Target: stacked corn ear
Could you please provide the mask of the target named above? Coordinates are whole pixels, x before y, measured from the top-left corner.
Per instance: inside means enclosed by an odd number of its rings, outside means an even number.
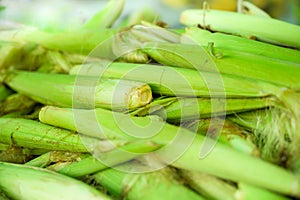
[[[278,20],[273,19],[253,5],[246,2],[240,5],[244,13],[211,10],[207,7],[202,10],[187,10],[182,13],[181,23],[187,27],[178,30],[168,29],[165,23],[158,21],[159,16],[150,10],[141,10],[118,24],[114,23],[120,15],[125,4],[124,0],[110,0],[105,7],[79,27],[69,30],[54,29],[50,31],[42,30],[37,27],[25,26],[0,29],[0,199],[7,199],[182,199],[300,199],[300,78],[300,27]],[[281,30],[273,31],[274,26]]]

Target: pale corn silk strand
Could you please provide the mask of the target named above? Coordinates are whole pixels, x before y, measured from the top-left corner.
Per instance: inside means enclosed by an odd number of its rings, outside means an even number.
[[[237,0],[237,11],[238,13],[242,13],[243,11],[243,1],[245,0]]]

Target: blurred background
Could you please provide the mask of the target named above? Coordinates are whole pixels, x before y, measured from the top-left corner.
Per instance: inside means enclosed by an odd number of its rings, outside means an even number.
[[[1,21],[10,21],[12,20],[20,23],[24,23],[45,28],[53,26],[65,29],[78,26],[86,21],[87,19],[104,6],[107,0],[35,0],[0,0],[1,9],[0,14]],[[152,14],[155,13],[158,19],[160,19],[168,24],[170,28],[180,28],[179,19],[180,14],[184,9],[193,8],[202,8],[203,3],[205,0],[155,0],[148,1],[134,0],[127,0],[121,19],[125,18],[131,14],[139,11],[143,9],[148,9]],[[248,0],[250,1],[271,15],[272,17],[296,24],[300,24],[300,0]],[[208,3],[210,8],[235,11],[237,8],[237,0],[206,0]]]

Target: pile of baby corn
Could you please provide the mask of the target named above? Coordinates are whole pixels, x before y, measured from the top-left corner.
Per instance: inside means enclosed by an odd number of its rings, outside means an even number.
[[[239,12],[233,12],[210,9],[208,4],[204,4],[203,9],[190,9],[182,12],[180,20],[183,28],[171,29],[152,12],[141,10],[116,24],[126,0],[110,0],[105,7],[79,27],[70,30],[54,29],[43,29],[24,24],[17,24],[1,27],[0,36],[0,199],[7,199],[149,199],[223,199],[238,200],[263,199],[296,199],[300,197],[300,27],[271,17],[251,3],[239,1]]]

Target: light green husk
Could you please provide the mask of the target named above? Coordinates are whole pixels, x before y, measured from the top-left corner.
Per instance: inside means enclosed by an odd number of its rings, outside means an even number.
[[[130,140],[140,140],[141,137],[150,140],[155,143],[163,145],[168,145],[174,138],[179,130],[183,138],[180,139],[181,143],[194,135],[193,143],[184,152],[176,161],[170,164],[176,167],[191,170],[199,171],[210,174],[233,181],[241,181],[285,194],[300,197],[300,192],[299,177],[284,169],[261,160],[236,151],[229,147],[220,143],[216,143],[214,147],[206,157],[199,159],[199,150],[204,144],[204,136],[196,135],[188,130],[168,124],[162,121],[156,120],[151,117],[134,117],[101,109],[89,110],[84,110],[68,109],[52,107],[46,107],[40,111],[40,120],[46,123],[60,127],[78,131],[84,134],[91,135],[92,131],[96,136],[103,135],[107,138],[120,138]],[[169,146],[167,151],[160,151],[156,156],[159,160],[163,162],[176,155],[179,147]],[[91,119],[88,127],[83,119],[88,119],[87,116],[95,116],[96,129],[91,124]],[[143,132],[134,129],[130,129],[131,125],[125,122],[126,118],[131,121],[140,128],[143,127]],[[154,137],[146,138],[153,134],[153,127],[162,127],[157,131]],[[120,128],[127,128],[131,131],[129,135]],[[76,117],[77,123],[74,122],[74,113]],[[207,138],[206,141],[214,142]],[[121,119],[121,121],[115,121],[115,119]],[[99,133],[99,125],[102,131]],[[149,124],[152,118],[151,127]]]
[[[230,180],[235,181],[240,181],[244,182],[267,189],[284,194],[288,194],[299,197],[299,176],[291,173],[286,170],[282,171],[284,169],[261,160],[253,157],[247,156],[243,153],[237,152],[229,148],[223,148],[222,150],[217,147],[219,144],[216,145],[209,155],[204,158],[199,159],[198,155],[199,151],[199,146],[201,149],[201,141],[196,139],[189,149],[184,153],[182,157],[173,163],[172,162],[172,166],[179,168],[190,170],[198,171],[214,175],[221,178]],[[266,170],[260,171],[263,164],[265,169]],[[263,179],[258,181],[258,176]],[[232,170],[232,174],[228,172]],[[282,173],[282,175],[278,175],[278,173]],[[221,159],[226,159],[222,162]],[[221,168],[220,171],[216,168]],[[280,177],[285,177],[284,180]],[[260,166],[259,168],[256,166]]]
[[[200,46],[194,42],[187,44],[182,44],[160,43],[154,42],[152,43],[148,43],[143,46],[143,50],[151,57],[161,64],[196,69],[202,72],[203,71],[208,71],[221,73],[222,75],[230,74],[245,78],[250,78],[272,83],[298,90],[300,89],[300,83],[297,77],[300,77],[300,63],[290,62],[284,61],[286,60],[271,59],[253,54],[244,53],[237,50],[227,50],[223,52],[217,48],[214,47],[212,43],[206,46]]]
[[[99,80],[98,78],[94,77],[78,76],[74,76],[62,74],[50,74],[34,72],[16,71],[11,71],[5,78],[5,83],[15,90],[30,97],[39,102],[44,104],[70,107],[89,108],[99,107],[111,109],[129,109],[139,107],[148,104],[152,99],[151,88],[146,84],[140,82],[128,81],[124,80],[104,79]]]
[[[30,166],[39,167],[43,168],[49,165],[51,161],[51,155],[52,151],[50,151],[48,152],[43,154],[25,163],[24,165]]]
[[[207,174],[194,171],[184,170],[180,170],[179,173],[187,182],[188,185],[196,191],[201,194],[206,198],[208,199],[221,200],[235,200],[234,196],[237,189],[234,185],[224,181],[216,177]]]
[[[136,26],[129,30],[136,37],[131,39],[130,43],[140,43],[139,47],[152,58],[158,62],[165,65],[189,68],[195,69],[201,71],[208,71],[225,74],[232,74],[244,77],[262,80],[299,90],[300,84],[296,77],[300,76],[300,52],[296,50],[285,48],[237,37],[219,33],[215,33],[216,37],[209,33],[200,30],[194,27],[189,30],[180,37],[172,32],[167,30],[162,31],[158,28],[143,26]],[[161,32],[161,35],[156,35],[151,32]],[[177,38],[173,40],[167,38]],[[223,34],[226,39],[223,40]]]
[[[208,118],[212,116],[219,116],[242,112],[249,110],[253,110],[270,106],[274,105],[274,100],[271,98],[256,98],[234,99],[219,99],[215,98],[211,99],[201,98],[194,99],[190,98],[178,98],[178,100],[164,107],[160,110],[149,113],[152,114],[156,114],[160,115],[161,112],[163,112],[162,114],[168,121],[173,122],[177,122],[182,121],[180,122],[191,120],[202,118]],[[151,104],[149,106],[151,109]]]
[[[149,8],[145,8],[141,10],[139,10],[133,13],[121,23],[118,27],[129,27],[138,24],[145,22],[143,21],[155,23],[156,22],[160,19],[159,14],[154,11],[153,9]]]
[[[235,194],[235,199],[238,200],[252,200],[263,199],[282,200],[286,200],[290,199],[290,198],[282,196],[267,190],[257,187],[248,184],[242,183],[238,183],[238,189]]]
[[[110,0],[105,6],[102,10],[99,11],[86,22],[85,23],[82,28],[84,29],[95,30],[103,28],[107,28],[111,27],[118,18],[122,12],[125,2],[125,0]]]
[[[101,157],[109,157],[109,163],[104,163],[90,155],[85,154],[81,155],[77,153],[69,152],[62,152],[54,151],[46,153],[24,164],[29,166],[44,167],[48,166],[52,162],[56,163],[56,166],[53,165],[49,166],[49,169],[54,170],[62,174],[73,177],[80,177],[104,170],[111,166],[117,165],[124,162],[128,161],[138,156],[138,154],[130,154],[124,156],[123,152],[118,149],[114,149],[114,147],[110,150],[105,150],[105,146],[109,145],[108,140],[107,142],[103,141],[100,145],[100,147],[102,143]],[[123,146],[119,146],[123,151],[127,151],[137,153],[144,153],[153,151],[159,148],[159,146],[149,142],[135,142],[127,143],[123,142]],[[118,144],[113,141],[112,143]]]
[[[79,135],[73,132],[61,129],[31,120],[24,119],[18,118],[0,118],[0,143],[30,148],[37,148],[47,150],[59,150],[75,152],[87,152],[86,147],[82,144],[81,139]]]
[[[200,72],[196,70],[172,67],[147,64],[142,65],[125,63],[112,63],[108,66],[106,62],[98,62],[89,64],[76,66],[71,69],[70,74],[75,74],[89,76],[97,76],[101,73],[101,77],[106,77],[120,79],[120,78],[130,80],[147,82],[154,93],[169,96],[175,96],[222,97],[241,97],[259,97],[268,96],[272,94],[278,93],[278,87],[258,80],[246,79],[243,77],[229,75],[210,72]]]
[[[100,162],[95,158],[92,155],[78,162],[76,162],[62,168],[63,169],[58,170],[59,173],[64,174],[71,177],[79,177],[95,173],[99,171],[101,171],[108,168],[108,166]],[[120,162],[116,164],[122,163],[123,159],[124,158],[120,158]],[[125,159],[123,160],[127,161],[129,160]]]
[[[174,175],[171,169],[167,168],[158,171],[147,173],[138,174],[127,172],[139,167],[139,164],[135,163],[130,163],[122,166],[123,171],[118,170],[114,169],[108,169],[104,171],[98,173],[92,176],[97,182],[103,186],[111,193],[116,197],[134,200],[143,199],[147,200],[158,199],[176,199],[176,198],[184,200],[197,199],[203,199],[202,197],[186,187],[179,182]]]
[[[4,191],[7,196],[14,199],[34,200],[43,199],[48,200],[57,199],[69,199],[71,200],[94,199],[101,200],[110,199],[109,197],[103,194],[92,187],[80,181],[71,178],[48,170],[20,165],[5,163],[0,161],[0,187],[2,191]]]
[[[104,163],[97,159],[92,156],[90,156],[78,162],[73,163],[65,167],[58,171],[60,173],[65,174],[72,177],[80,177],[86,175],[92,174],[103,170],[115,165],[128,161],[138,156],[138,153],[144,153],[151,152],[161,147],[150,142],[132,142],[120,147],[119,146],[123,151],[118,150],[120,149],[114,149],[110,151],[106,152],[103,152],[101,156],[104,157],[102,156],[109,158],[109,163]],[[123,150],[124,151],[126,151],[137,153],[136,155],[132,154],[124,154]]]
[[[196,43],[201,46],[206,46],[210,43],[213,43],[214,48],[219,52],[227,54],[226,53],[227,50],[229,55],[231,53],[248,55],[251,54],[251,56],[264,57],[267,59],[273,58],[271,59],[282,60],[289,62],[300,63],[300,52],[296,50],[282,47],[262,42],[248,39],[233,35],[230,35],[218,32],[212,33],[210,31],[201,29],[197,27],[188,27],[183,35],[180,41],[184,43],[187,42],[191,43],[193,40],[196,45]]]
[[[252,16],[233,12],[216,10],[201,10],[192,9],[182,12],[180,22],[188,26],[200,25],[200,26],[213,31],[223,32],[232,34],[239,35],[250,38],[255,38],[262,41],[284,46],[287,46],[296,48],[300,48],[300,26],[299,26],[282,21],[274,19],[257,16]],[[278,27],[276,31],[274,31],[274,27]],[[282,33],[286,34],[282,37]]]
[[[109,51],[108,53],[102,56],[110,58],[111,56],[111,40],[108,39],[112,38],[117,32],[117,30],[111,29],[101,29],[100,31],[84,30],[69,31],[52,33],[42,31],[34,29],[20,29],[22,30],[4,31],[0,32],[0,37],[5,41],[14,41],[23,43],[28,42],[38,44],[45,48],[53,50],[63,51],[67,52],[88,55],[95,48],[102,43],[102,49],[104,48],[103,52]]]
[[[95,60],[95,58],[99,58],[112,60],[116,60],[118,59],[127,62],[145,63],[149,62],[148,56],[133,45],[124,49],[124,44],[129,45],[120,40],[122,34],[116,29],[102,29],[98,31],[92,30],[82,30],[62,32],[49,33],[34,29],[23,29],[19,30],[9,31],[4,31],[0,32],[0,36],[4,41],[13,42],[36,44],[53,51],[61,51],[68,53],[78,54],[86,57],[82,60],[86,62],[90,60]],[[133,37],[126,34],[128,32],[126,30],[122,30],[123,34],[126,35],[125,39]]]

